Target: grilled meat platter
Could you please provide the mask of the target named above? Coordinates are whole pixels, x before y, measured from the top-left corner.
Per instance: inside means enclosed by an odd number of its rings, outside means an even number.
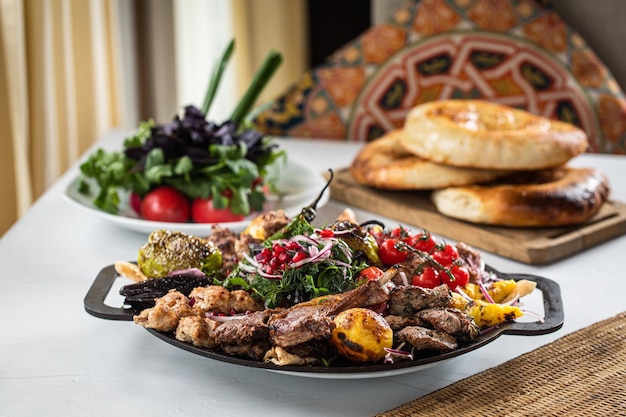
[[[486,266],[480,252],[461,242],[452,245],[422,229],[416,231],[400,226],[389,228],[376,220],[359,223],[349,208],[330,224],[315,226],[315,202],[291,219],[281,210],[261,214],[241,234],[217,226],[209,236],[201,237],[165,230],[153,231],[133,262],[117,262],[97,279],[109,280],[108,284],[95,283],[85,299],[86,310],[95,316],[133,321],[167,342],[198,354],[229,362],[276,370],[314,372],[357,372],[407,368],[437,362],[477,348],[505,333],[540,334],[557,330],[563,324],[558,285],[541,277],[502,274]],[[135,281],[120,288],[125,306],[105,312],[98,306],[102,291],[117,276]],[[538,285],[544,295],[545,318],[525,309],[522,299],[535,291]],[[517,323],[521,317],[536,318],[535,322]]]

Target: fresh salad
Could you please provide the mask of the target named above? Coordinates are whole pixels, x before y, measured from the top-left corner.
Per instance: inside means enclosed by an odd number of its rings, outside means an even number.
[[[202,223],[240,221],[248,214],[263,210],[267,192],[274,189],[277,179],[277,163],[287,155],[270,139],[247,125],[244,118],[265,85],[282,61],[281,54],[270,52],[246,93],[228,120],[220,124],[207,120],[207,115],[225,66],[235,48],[232,40],[213,73],[201,108],[191,105],[185,107],[182,115],[175,115],[170,123],[158,124],[151,120],[142,122],[135,134],[125,140],[121,151],[109,152],[99,148],[80,166],[81,176],[78,191],[86,195],[94,195],[93,205],[107,212],[117,215],[123,194],[128,194],[131,206],[142,219],[169,222],[195,222]],[[97,190],[91,189],[95,182]]]

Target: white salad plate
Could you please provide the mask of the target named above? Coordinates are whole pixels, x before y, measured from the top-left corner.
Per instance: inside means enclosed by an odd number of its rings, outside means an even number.
[[[149,221],[139,218],[137,213],[131,208],[127,192],[120,192],[121,201],[118,214],[112,214],[99,209],[92,203],[97,191],[96,183],[90,183],[90,193],[86,195],[79,192],[80,177],[75,177],[67,187],[64,194],[65,199],[76,206],[93,214],[114,225],[138,232],[149,234],[156,230],[164,229],[181,232],[193,235],[204,236],[210,234],[214,226],[228,227],[235,232],[242,232],[259,213],[251,214],[241,221],[235,222],[211,223],[181,223]],[[291,217],[297,215],[303,208],[313,203],[323,189],[327,182],[321,173],[314,172],[300,164],[293,161],[287,160],[286,164],[280,164],[277,185],[277,193],[268,195],[265,211],[282,209]],[[317,204],[317,209],[328,203],[330,191],[326,190]]]

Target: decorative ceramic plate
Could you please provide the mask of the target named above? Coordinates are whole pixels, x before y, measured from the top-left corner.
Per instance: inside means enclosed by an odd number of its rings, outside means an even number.
[[[200,347],[177,340],[173,333],[160,332],[152,329],[147,329],[151,334],[164,341],[181,349],[212,359],[232,364],[303,377],[333,379],[360,379],[384,377],[416,372],[436,365],[479,348],[493,341],[502,335],[523,335],[528,336],[546,334],[556,331],[563,326],[564,314],[559,285],[554,281],[537,276],[521,274],[504,274],[496,272],[501,278],[519,280],[524,279],[536,282],[537,286],[533,293],[541,294],[544,317],[543,321],[527,322],[520,321],[507,323],[480,335],[474,341],[448,353],[416,355],[414,359],[388,364],[356,365],[355,364],[331,366],[318,365],[304,366],[281,366],[228,355],[218,350]],[[131,321],[138,311],[122,307],[112,307],[104,303],[118,276],[113,264],[101,270],[85,297],[84,302],[85,311],[94,316],[105,319]]]
[[[78,190],[79,179],[77,176],[66,188],[64,196],[68,201],[85,210],[117,226],[148,234],[156,230],[163,229],[173,230],[199,236],[209,235],[216,223],[174,223],[150,221],[139,218],[136,212],[130,207],[128,195],[121,195],[121,202],[118,215],[106,212],[94,206],[93,201],[97,185],[93,185],[90,195],[81,194]],[[278,193],[268,195],[265,211],[283,209],[291,217],[299,213],[302,208],[312,203],[323,189],[327,182],[321,173],[314,172],[296,162],[288,161],[285,166],[281,167],[277,184]],[[236,232],[242,232],[247,226],[259,213],[248,215],[243,221],[219,223],[220,226],[227,227]],[[330,195],[329,191],[325,191],[316,208],[321,207],[328,202]]]

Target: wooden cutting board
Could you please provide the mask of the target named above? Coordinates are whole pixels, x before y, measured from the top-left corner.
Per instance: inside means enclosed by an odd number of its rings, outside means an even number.
[[[597,214],[586,223],[569,227],[535,228],[522,228],[498,227],[474,224],[444,216],[437,211],[430,199],[430,193],[423,191],[385,191],[362,186],[354,181],[347,168],[334,172],[334,178],[331,184],[331,198],[384,216],[412,226],[421,228],[450,239],[463,242],[480,249],[529,264],[545,264],[559,260],[626,233],[626,204],[614,201],[607,202]]]

